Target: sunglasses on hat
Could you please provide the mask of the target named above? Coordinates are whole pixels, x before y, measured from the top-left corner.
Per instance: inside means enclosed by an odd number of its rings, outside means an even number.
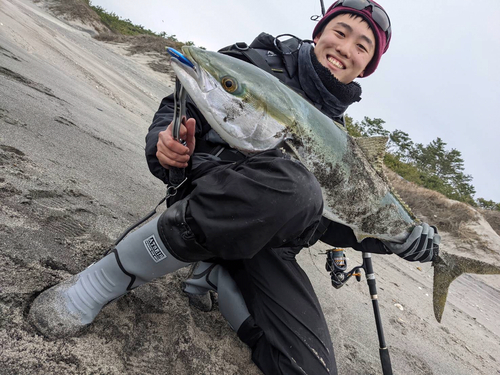
[[[386,34],[387,41],[389,41],[391,37],[391,25],[390,20],[387,14],[384,9],[377,4],[369,0],[340,0],[332,5],[328,10],[327,13],[336,7],[341,6],[348,7],[357,10],[363,10],[368,7],[371,7],[372,18],[374,21]]]

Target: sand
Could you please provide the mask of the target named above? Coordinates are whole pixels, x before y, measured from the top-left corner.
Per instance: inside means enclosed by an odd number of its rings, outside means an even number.
[[[149,173],[144,156],[144,136],[161,99],[172,91],[171,75],[154,71],[147,66],[157,56],[149,55],[128,56],[125,47],[96,41],[90,28],[55,18],[40,5],[27,0],[2,0],[0,8],[0,374],[260,374],[251,361],[249,350],[241,343],[216,308],[210,312],[201,312],[191,307],[179,287],[187,272],[186,268],[141,287],[104,308],[93,324],[81,336],[52,340],[41,336],[26,320],[30,304],[40,292],[80,271],[100,257],[112,244],[122,231],[152,209],[165,193],[164,185]],[[432,308],[432,266],[406,262],[395,256],[373,255],[383,324],[395,374],[500,374],[500,276],[463,275],[452,284],[442,323],[435,321]],[[370,298],[364,277],[361,283],[352,280],[340,290],[333,289],[324,266],[326,245],[321,243],[300,253],[299,261],[310,277],[321,301],[334,343],[340,374],[381,374],[377,337]],[[468,241],[443,233],[443,248],[467,251],[485,245],[473,239]],[[499,250],[500,239],[485,222],[470,225],[478,236],[487,236],[490,249]],[[348,249],[348,265],[354,267],[361,259],[360,253]]]

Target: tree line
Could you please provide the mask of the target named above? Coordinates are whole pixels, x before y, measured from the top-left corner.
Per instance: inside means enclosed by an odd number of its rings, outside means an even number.
[[[385,121],[381,119],[365,117],[361,122],[353,120],[350,116],[346,116],[345,120],[348,133],[353,137],[382,136],[388,137],[388,149],[384,159],[384,164],[405,179],[424,187],[441,193],[449,198],[469,204],[476,207],[500,211],[500,203],[482,198],[474,199],[475,189],[471,182],[472,176],[464,172],[464,161],[460,151],[456,149],[447,149],[447,145],[439,136],[426,145],[419,143],[414,143],[408,133],[397,129],[391,132],[384,128]]]

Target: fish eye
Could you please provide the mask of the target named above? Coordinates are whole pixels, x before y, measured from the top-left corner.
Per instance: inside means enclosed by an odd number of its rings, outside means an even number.
[[[237,82],[234,78],[230,77],[223,77],[221,81],[223,87],[226,91],[230,93],[234,93],[238,88],[238,84]]]

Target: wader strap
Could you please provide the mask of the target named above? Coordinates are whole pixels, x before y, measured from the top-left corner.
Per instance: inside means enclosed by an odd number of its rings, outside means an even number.
[[[227,146],[212,143],[202,138],[196,140],[196,153],[207,153],[218,157],[222,160],[229,161],[234,161],[234,162],[246,159],[246,156],[242,153],[238,151]]]

